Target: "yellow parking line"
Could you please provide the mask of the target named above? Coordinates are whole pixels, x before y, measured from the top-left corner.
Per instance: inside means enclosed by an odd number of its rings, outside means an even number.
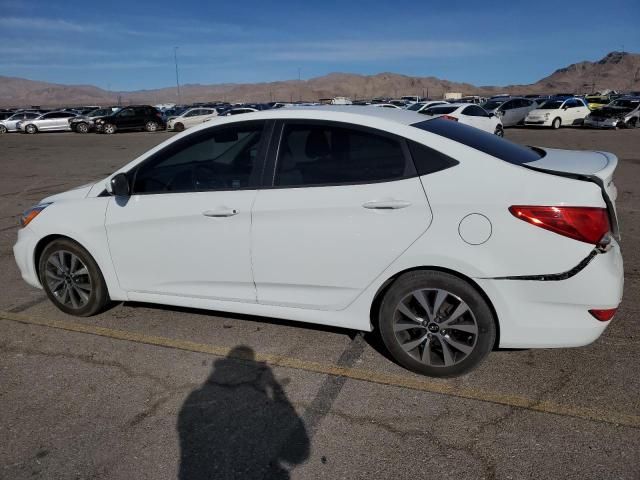
[[[632,427],[640,429],[640,416],[610,410],[597,409],[563,404],[547,401],[538,401],[527,397],[499,393],[472,388],[455,386],[449,383],[425,378],[410,377],[307,361],[286,356],[256,353],[255,360],[265,362],[273,366],[284,367],[321,374],[345,377],[351,379],[473,400],[487,402],[539,412]],[[5,320],[100,336],[109,338],[218,356],[227,356],[230,352],[230,348],[165,337],[149,335],[123,330],[113,329],[62,320],[53,320],[0,311],[0,320]],[[235,359],[247,359],[234,354]]]

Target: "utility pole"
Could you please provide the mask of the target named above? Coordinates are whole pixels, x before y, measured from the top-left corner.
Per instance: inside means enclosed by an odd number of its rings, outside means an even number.
[[[181,104],[181,96],[179,80],[179,75],[177,57],[177,51],[179,47],[175,45],[174,50],[174,60],[175,64],[176,80],[178,102],[178,104]]]

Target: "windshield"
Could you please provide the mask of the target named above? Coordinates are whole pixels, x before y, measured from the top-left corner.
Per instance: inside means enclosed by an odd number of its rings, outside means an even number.
[[[455,111],[460,107],[457,106],[435,106],[437,107],[428,108],[418,113],[428,115],[442,115],[449,114]]]
[[[626,100],[628,99],[618,99],[611,103],[610,106],[615,107],[621,107],[626,108],[633,109],[637,108],[640,103],[640,99]]]
[[[608,104],[609,102],[607,98],[601,97],[586,97],[586,101],[589,103],[600,104]]]
[[[528,147],[524,147],[479,129],[459,123],[437,118],[438,119],[426,120],[418,123],[412,124],[412,126],[441,136],[458,142],[512,164],[519,165],[536,161],[544,156],[544,151]]]
[[[552,100],[547,101],[538,107],[540,109],[559,109],[564,102],[562,101]]]
[[[490,111],[495,109],[502,105],[506,101],[502,100],[491,100],[481,105],[485,110]]]
[[[408,107],[408,110],[415,111],[416,111],[423,107],[425,105],[422,103],[415,103]]]

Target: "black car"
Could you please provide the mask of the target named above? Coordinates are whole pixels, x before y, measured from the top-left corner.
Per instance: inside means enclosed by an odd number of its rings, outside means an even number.
[[[166,128],[166,124],[160,112],[154,107],[147,105],[135,105],[124,107],[117,112],[107,116],[96,118],[94,124],[96,132],[103,133],[112,134],[120,130],[124,131],[129,130],[143,130],[151,132]]]

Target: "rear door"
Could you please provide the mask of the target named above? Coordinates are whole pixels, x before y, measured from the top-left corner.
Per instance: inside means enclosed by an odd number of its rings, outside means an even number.
[[[135,128],[140,121],[141,121],[138,117],[136,111],[133,107],[127,107],[117,112],[114,118],[117,129],[124,130]]]
[[[252,262],[259,303],[327,310],[337,310],[345,308],[428,228],[432,218],[424,190],[416,173],[404,140],[377,130],[366,129],[345,123],[295,120],[277,123],[276,132],[280,139],[271,150],[268,174],[273,186],[258,191],[252,215]]]

